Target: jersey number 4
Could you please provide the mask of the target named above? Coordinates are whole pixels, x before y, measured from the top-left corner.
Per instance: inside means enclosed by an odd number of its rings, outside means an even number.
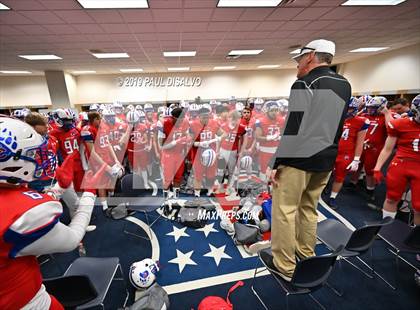
[[[64,146],[66,150],[67,154],[72,154],[74,150],[79,150],[79,148],[77,140],[65,140],[64,142]]]
[[[420,139],[414,139],[412,144],[413,146],[413,148],[415,152],[419,152],[419,143]]]

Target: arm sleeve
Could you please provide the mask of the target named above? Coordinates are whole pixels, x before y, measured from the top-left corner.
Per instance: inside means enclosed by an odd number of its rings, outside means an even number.
[[[60,252],[67,252],[76,248],[82,239],[89,223],[95,200],[95,196],[91,193],[85,192],[80,199],[79,205],[72,219],[71,223],[67,226],[59,222],[57,217],[52,220],[42,227],[39,228],[34,231],[30,231],[29,234],[34,236],[33,241],[28,243],[22,247],[15,253],[15,257],[31,255],[39,255]],[[60,202],[55,202],[55,204],[49,203],[42,204],[40,206],[48,204],[51,207],[56,210],[61,210],[62,208]],[[43,206],[45,211],[47,206]],[[16,222],[11,227],[15,226]]]

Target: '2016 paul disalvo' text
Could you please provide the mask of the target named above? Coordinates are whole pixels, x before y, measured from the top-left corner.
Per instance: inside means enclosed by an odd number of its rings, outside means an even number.
[[[135,77],[131,76],[129,77],[117,77],[117,83],[119,87],[200,87],[202,83],[202,77],[183,77],[179,76],[169,77]]]

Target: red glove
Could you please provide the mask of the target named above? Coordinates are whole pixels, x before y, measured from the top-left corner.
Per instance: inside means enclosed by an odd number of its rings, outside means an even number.
[[[376,184],[380,184],[381,182],[385,180],[385,178],[382,172],[383,171],[374,170],[374,174],[373,176],[376,183]]]
[[[75,153],[72,154],[68,156],[67,156],[62,165],[57,168],[56,171],[56,178],[60,187],[64,189],[68,188],[71,184],[73,180],[73,173],[74,159]]]

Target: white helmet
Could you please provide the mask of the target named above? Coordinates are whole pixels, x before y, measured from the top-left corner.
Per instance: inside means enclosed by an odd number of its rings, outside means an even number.
[[[374,115],[377,114],[379,109],[385,106],[388,102],[386,98],[381,96],[374,96],[376,97],[372,97],[365,105],[366,110],[368,114]]]
[[[139,104],[135,106],[135,109],[136,111],[143,110],[143,109],[142,105]]]
[[[242,112],[244,108],[244,104],[241,102],[237,102],[235,106],[236,111],[241,112]]]
[[[23,119],[30,113],[30,109],[28,113],[28,109],[20,109],[13,111],[12,115],[10,115],[21,120],[25,120]]]
[[[203,166],[208,167],[212,166],[215,162],[216,158],[216,154],[214,150],[211,148],[207,148],[209,149],[204,150],[201,155],[201,162]]]
[[[418,122],[420,123],[420,95],[419,93],[412,101],[411,108],[411,112],[414,116],[414,119]]]
[[[0,117],[0,183],[16,184],[30,182],[38,179],[43,176],[53,177],[56,165],[56,159],[53,153],[48,150],[47,141],[34,130],[32,126],[17,119],[6,117]]]
[[[99,111],[100,108],[98,104],[91,104],[89,108],[89,111]]]
[[[140,120],[139,113],[136,111],[129,111],[126,115],[126,119],[129,124],[135,124],[139,122]]]
[[[115,112],[111,109],[105,109],[102,111],[102,115],[105,121],[110,124],[114,124],[116,119],[115,114]]]
[[[143,110],[147,113],[149,112],[153,112],[154,110],[153,105],[149,103],[146,103],[144,106]]]
[[[288,100],[283,98],[284,99],[280,99],[277,101],[279,105],[281,113],[282,112],[286,112],[288,111],[288,107],[289,103]]]
[[[256,98],[254,101],[254,108],[258,111],[260,111],[262,109],[264,102],[265,101],[261,98]]]
[[[112,106],[113,109],[116,114],[122,114],[124,110],[124,109],[123,105],[120,102],[116,101],[118,102],[114,102]]]
[[[134,106],[131,104],[127,106],[126,109],[127,113],[129,111],[131,111],[135,110]]]
[[[240,161],[240,168],[244,170],[248,170],[251,169],[253,161],[251,156],[247,155],[245,156],[243,156]]]
[[[188,110],[189,106],[189,102],[184,100],[181,100],[179,106],[184,109]]]
[[[163,106],[159,106],[158,109],[158,113],[165,113],[166,109],[167,108]]]
[[[80,112],[79,115],[79,119],[82,121],[88,121],[88,113],[86,112]]]
[[[54,111],[53,116],[54,121],[58,127],[65,129],[70,129],[74,127],[74,123],[75,119],[73,110],[67,109],[68,108],[62,109],[61,108]]]
[[[217,100],[210,100],[209,104],[211,105],[209,106],[217,106],[218,104]]]
[[[150,259],[145,259],[138,262],[133,263],[130,267],[129,274],[129,279],[132,285],[137,289],[144,289],[149,287],[155,282],[156,276],[159,270],[158,264]]]
[[[269,112],[273,110],[279,110],[280,108],[280,106],[278,102],[276,101],[267,101],[264,105],[263,110],[265,113]]]
[[[212,110],[212,109],[211,105],[206,103],[207,104],[202,104],[200,108],[199,109],[199,110],[203,108],[207,109],[210,113]]]

